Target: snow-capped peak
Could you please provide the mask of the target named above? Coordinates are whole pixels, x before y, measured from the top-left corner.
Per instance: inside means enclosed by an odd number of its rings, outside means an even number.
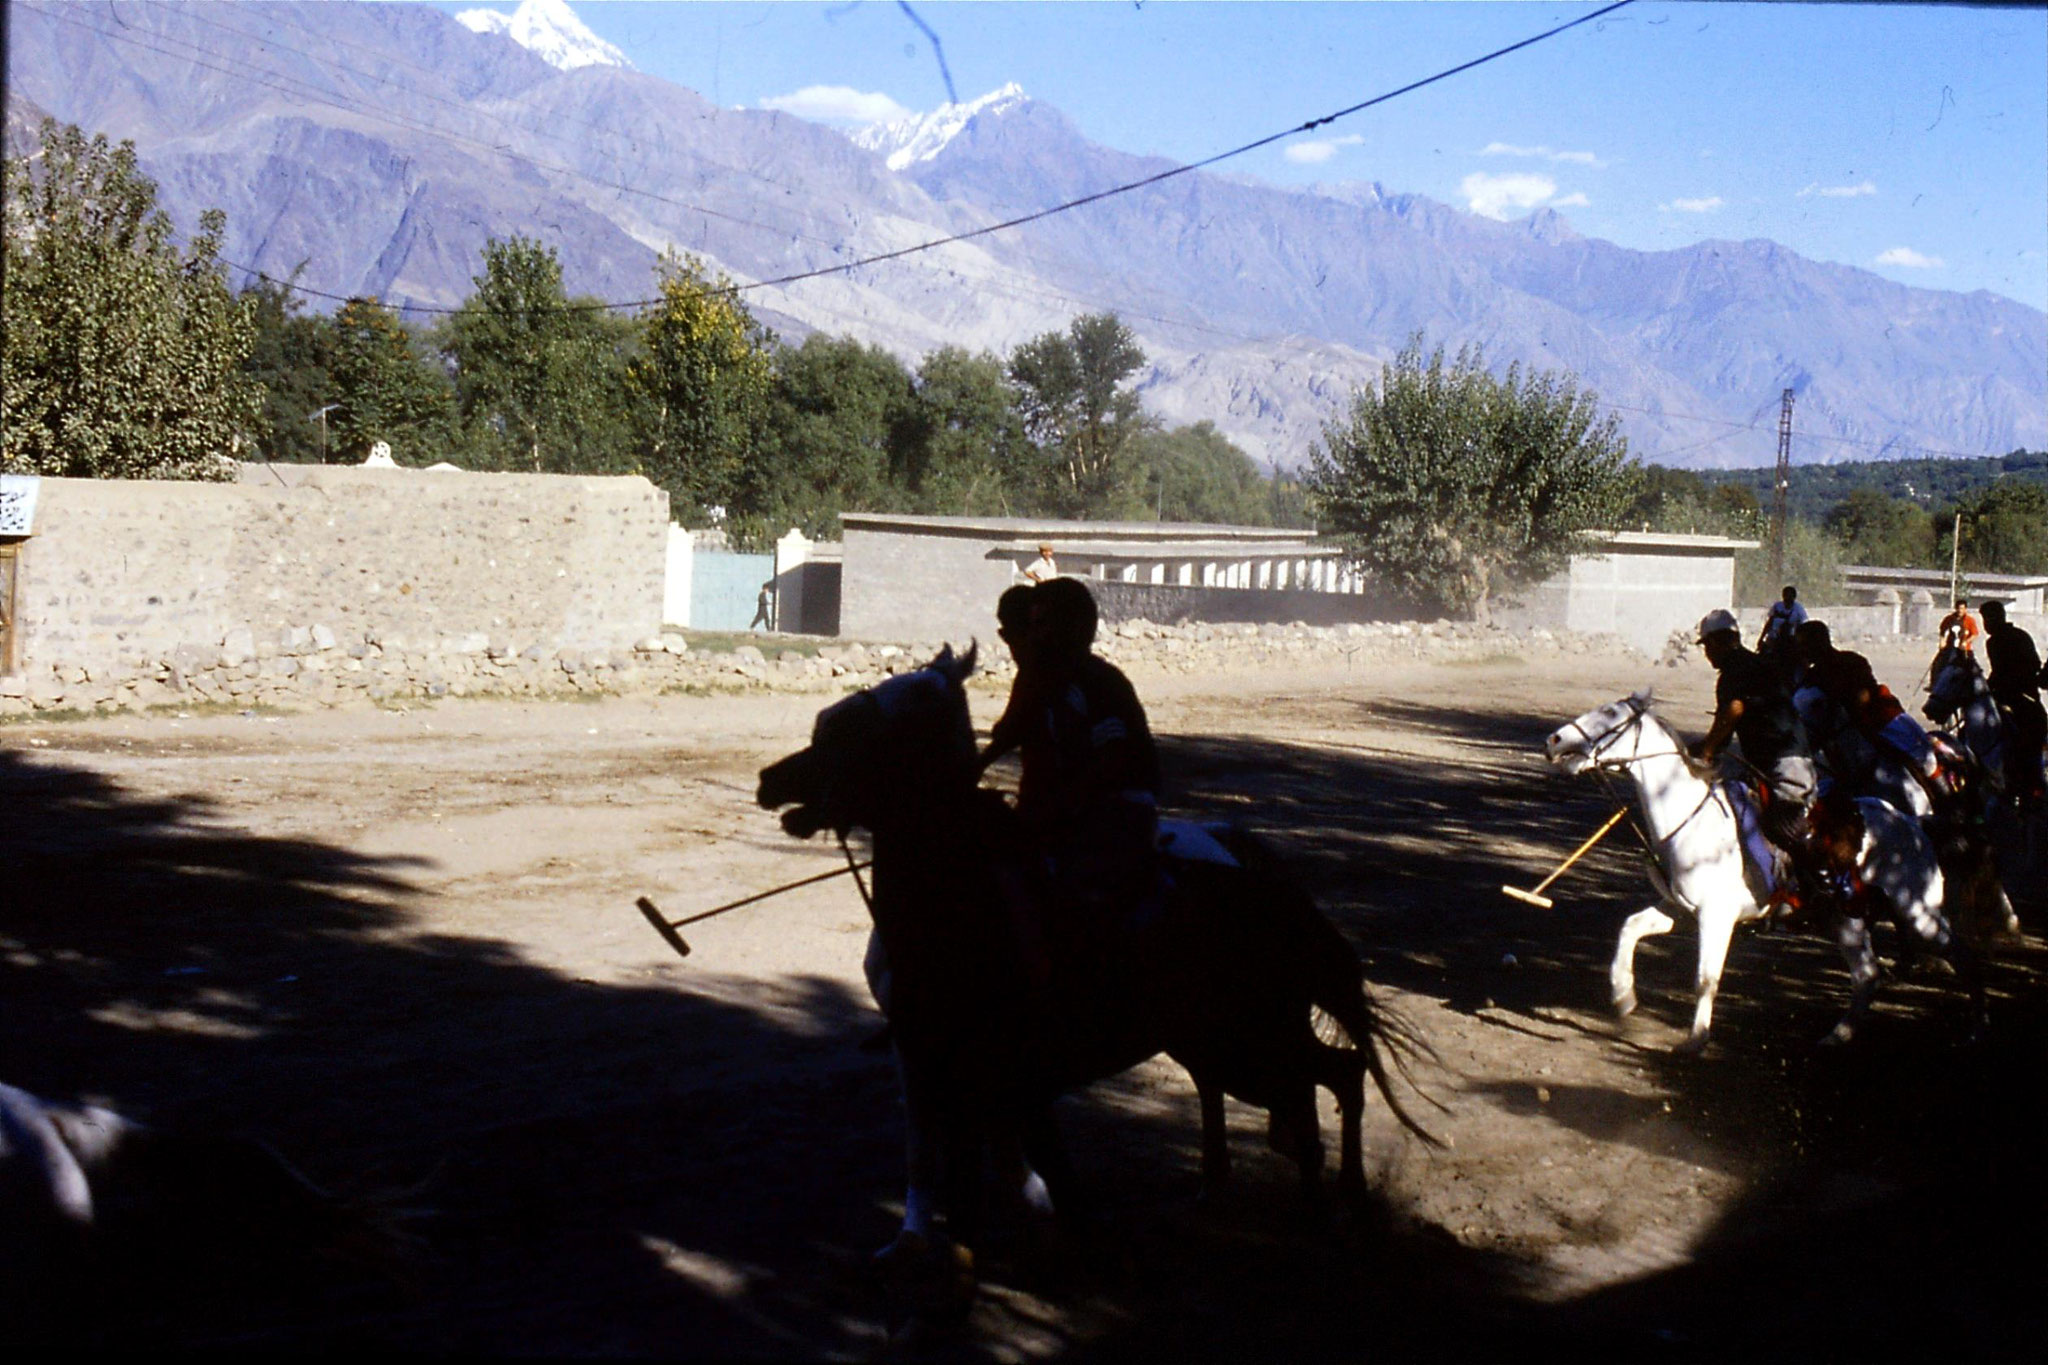
[[[456,15],[457,21],[475,32],[501,35],[514,41],[563,71],[590,65],[609,65],[632,69],[632,64],[619,48],[598,37],[575,15],[566,0],[523,0],[511,15],[488,9],[467,10]]]
[[[886,164],[893,171],[902,171],[914,162],[931,160],[980,113],[998,114],[1023,102],[1027,98],[1021,86],[1012,81],[972,101],[960,104],[944,103],[934,111],[860,129],[850,135],[855,144],[867,150],[886,153]]]

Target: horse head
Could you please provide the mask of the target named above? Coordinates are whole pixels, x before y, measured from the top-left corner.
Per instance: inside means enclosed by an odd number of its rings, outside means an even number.
[[[960,786],[973,786],[977,776],[975,744],[963,685],[974,670],[979,645],[956,657],[949,645],[923,669],[894,677],[827,706],[816,718],[809,746],[761,770],[756,800],[765,809],[787,808],[781,819],[786,832],[803,839],[829,827],[842,833],[855,826],[873,829],[877,820],[911,813],[934,800],[955,800]]]
[[[1978,689],[1981,673],[1972,654],[1955,646],[1945,646],[1937,655],[1930,669],[1930,681],[1927,700],[1923,708],[1924,713],[1937,724],[1946,725],[1961,711]]]
[[[1598,763],[1606,752],[1620,742],[1625,731],[1637,725],[1650,713],[1654,697],[1645,689],[1587,712],[1553,731],[1545,740],[1546,759],[1569,775],[1576,776]]]

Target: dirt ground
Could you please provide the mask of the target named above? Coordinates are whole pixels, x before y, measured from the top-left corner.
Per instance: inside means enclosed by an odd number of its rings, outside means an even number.
[[[837,865],[836,848],[794,843],[752,799],[756,770],[804,743],[818,699],[759,694],[568,703],[471,702],[279,716],[143,716],[0,729],[0,1079],[57,1099],[89,1098],[159,1124],[256,1136],[331,1186],[409,1191],[422,1248],[401,1284],[349,1272],[287,1298],[126,1293],[96,1314],[82,1341],[221,1348],[745,1357],[869,1357],[884,1347],[888,1309],[865,1264],[900,1214],[902,1117],[890,1062],[857,1046],[877,1022],[860,976],[866,912],[843,878],[687,930],[695,955],[677,959],[632,908],[646,893],[674,916]],[[1178,1068],[1158,1060],[1063,1103],[1062,1121],[1101,1212],[1088,1235],[996,1252],[972,1317],[922,1350],[967,1359],[1261,1355],[1485,1358],[1590,1345],[1634,1358],[2033,1356],[2045,1324],[2040,1131],[2048,900],[2040,878],[2007,875],[2030,937],[1992,966],[1994,1036],[1969,1048],[1961,993],[1940,977],[1888,977],[1869,1035],[1849,1050],[1814,1050],[1846,998],[1846,976],[1823,938],[1743,931],[1728,965],[1713,1047],[1700,1059],[1673,1055],[1690,1013],[1691,927],[1642,948],[1639,1015],[1621,1025],[1606,1007],[1605,967],[1621,920],[1651,898],[1621,831],[1557,887],[1548,912],[1502,897],[1502,882],[1531,886],[1606,813],[1600,787],[1549,771],[1542,736],[1576,713],[1653,682],[1666,716],[1696,735],[1710,705],[1711,673],[1581,657],[1139,682],[1161,741],[1171,805],[1267,832],[1286,850],[1366,960],[1369,979],[1420,1027],[1442,1060],[1419,1078],[1449,1109],[1431,1121],[1454,1145],[1430,1152],[1372,1106],[1367,1158],[1389,1219],[1325,1220],[1305,1211],[1254,1110],[1230,1111],[1239,1180],[1222,1200],[1198,1204],[1196,1097]],[[1922,658],[1876,656],[1903,697]],[[976,696],[984,727],[1001,699]]]

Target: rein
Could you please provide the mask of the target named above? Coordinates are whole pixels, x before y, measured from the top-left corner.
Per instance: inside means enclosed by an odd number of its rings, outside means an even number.
[[[872,866],[872,859],[858,863],[845,833],[842,831],[837,834],[839,844],[847,862],[846,872],[852,875],[855,884],[867,909],[872,917],[874,908],[872,896],[865,880],[859,875],[862,868]]]
[[[1569,724],[1588,740],[1588,754],[1595,772],[1613,803],[1630,811],[1629,824],[1648,860],[1651,879],[1695,913],[1697,909],[1678,895],[1662,872],[1666,856],[1658,850],[1676,837],[1715,800],[1715,783],[1709,778],[1701,779],[1706,790],[1702,800],[1661,839],[1653,840],[1635,815],[1635,802],[1619,794],[1615,789],[1614,775],[1660,755],[1608,758],[1603,753],[1630,731],[1641,728],[1650,710],[1632,697],[1627,700],[1632,715],[1628,721],[1595,738],[1574,720]],[[1685,759],[1681,750],[1676,756]]]

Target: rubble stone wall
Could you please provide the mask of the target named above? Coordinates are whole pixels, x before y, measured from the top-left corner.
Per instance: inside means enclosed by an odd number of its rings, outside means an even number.
[[[746,641],[669,631],[651,634],[623,650],[588,650],[465,637],[342,641],[328,632],[308,631],[255,643],[249,656],[174,657],[142,675],[114,679],[76,668],[54,678],[0,680],[0,718],[53,710],[97,712],[204,705],[290,709],[345,704],[397,705],[452,696],[554,696],[773,689],[834,695],[921,667],[942,647],[941,642],[851,643],[766,634]],[[1212,624],[1160,625],[1138,619],[1105,629],[1096,646],[1137,681],[1179,674],[1266,673],[1284,687],[1307,671],[1364,668],[1390,662],[1596,654],[1644,657],[1612,636],[1585,637],[1542,629],[1515,631],[1458,623],[1380,623],[1337,626]],[[983,650],[977,687],[1004,688],[1015,667],[999,647]]]

